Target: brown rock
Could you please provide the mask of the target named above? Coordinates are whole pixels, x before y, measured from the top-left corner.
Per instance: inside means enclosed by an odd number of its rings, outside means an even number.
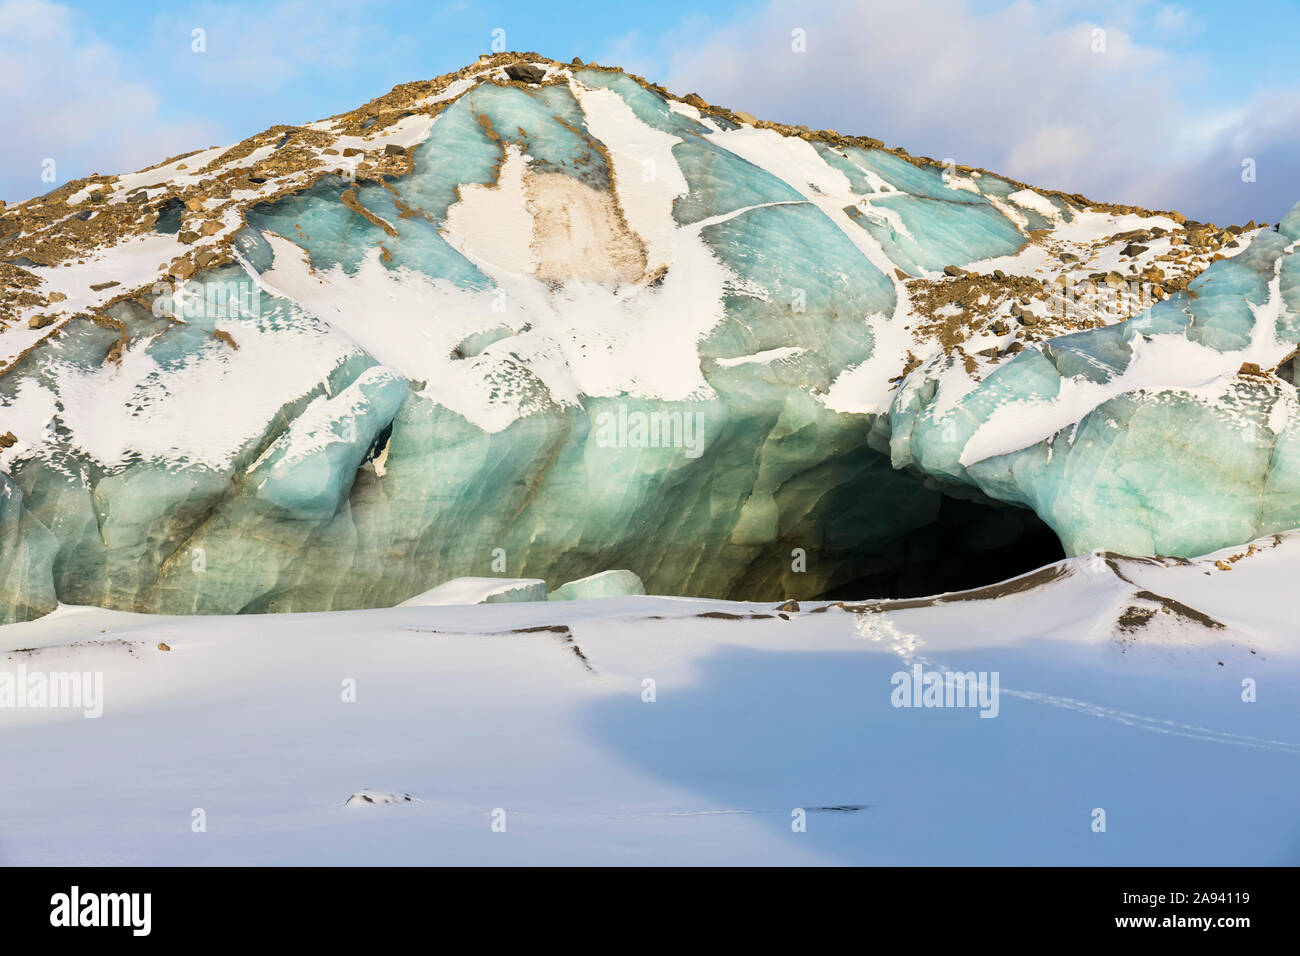
[[[504,68],[507,76],[512,80],[532,84],[541,83],[545,76],[545,69],[526,62],[521,61],[509,65]]]

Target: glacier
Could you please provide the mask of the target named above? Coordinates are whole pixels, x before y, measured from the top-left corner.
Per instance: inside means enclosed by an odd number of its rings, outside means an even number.
[[[935,572],[958,557],[1012,549],[1045,523],[1068,555],[1103,549],[1190,557],[1300,525],[1294,353],[1300,344],[1299,207],[1277,225],[1220,229],[1178,216],[1035,189],[986,171],[935,163],[863,138],[757,122],[609,68],[503,53],[428,83],[408,84],[346,115],[173,159],[129,177],[92,177],[0,211],[0,437],[0,623],[31,620],[64,603],[175,615],[334,610],[395,605],[455,579],[499,575],[559,586],[618,568],[631,576],[570,589],[583,595],[645,592],[758,600],[934,591]],[[522,57],[546,70],[541,84],[511,80],[502,69]]]

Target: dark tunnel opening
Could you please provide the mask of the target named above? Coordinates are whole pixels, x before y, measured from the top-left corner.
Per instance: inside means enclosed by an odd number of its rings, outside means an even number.
[[[936,521],[907,533],[902,542],[902,560],[890,568],[873,571],[823,592],[819,600],[848,600],[876,598],[912,598],[991,585],[1063,559],[1066,554],[1055,532],[1031,510],[943,495]]]

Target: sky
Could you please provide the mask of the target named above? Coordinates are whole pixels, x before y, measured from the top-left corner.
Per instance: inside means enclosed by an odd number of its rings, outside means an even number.
[[[403,82],[430,78],[471,63],[500,39],[506,48],[622,66],[669,88],[768,119],[877,138],[915,153],[987,168],[1039,186],[1082,193],[1096,200],[1179,210],[1192,217],[1224,224],[1279,220],[1300,197],[1300,74],[1295,70],[1300,0],[1254,0],[1250,3],[1030,0],[851,0],[525,2],[298,0],[220,3],[0,1],[0,198],[16,202],[87,174],[131,171],[197,148],[239,141],[272,125],[305,123],[351,109]]]

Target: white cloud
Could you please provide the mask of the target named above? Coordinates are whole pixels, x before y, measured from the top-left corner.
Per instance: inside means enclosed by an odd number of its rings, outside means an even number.
[[[212,144],[212,129],[203,122],[169,122],[159,115],[160,98],[152,89],[126,75],[123,56],[94,37],[81,34],[69,8],[43,0],[0,0],[0,114],[5,120],[5,148],[0,153],[0,196],[14,201],[45,192],[64,181],[97,172],[118,173],[149,165],[171,155]],[[47,158],[56,161],[57,183],[41,181],[42,164]]]
[[[1262,92],[1228,116],[1215,116],[1212,127],[1200,137],[1201,148],[1187,151],[1180,160],[1136,178],[1134,189],[1150,197],[1151,204],[1182,209],[1202,219],[1220,222],[1243,222],[1248,219],[1277,221],[1300,200],[1300,90]],[[1252,160],[1253,180],[1243,180],[1243,162]]]
[[[1199,31],[1202,25],[1199,19],[1193,16],[1187,8],[1174,4],[1165,4],[1158,11],[1154,20],[1154,26],[1162,35],[1183,34]]]

